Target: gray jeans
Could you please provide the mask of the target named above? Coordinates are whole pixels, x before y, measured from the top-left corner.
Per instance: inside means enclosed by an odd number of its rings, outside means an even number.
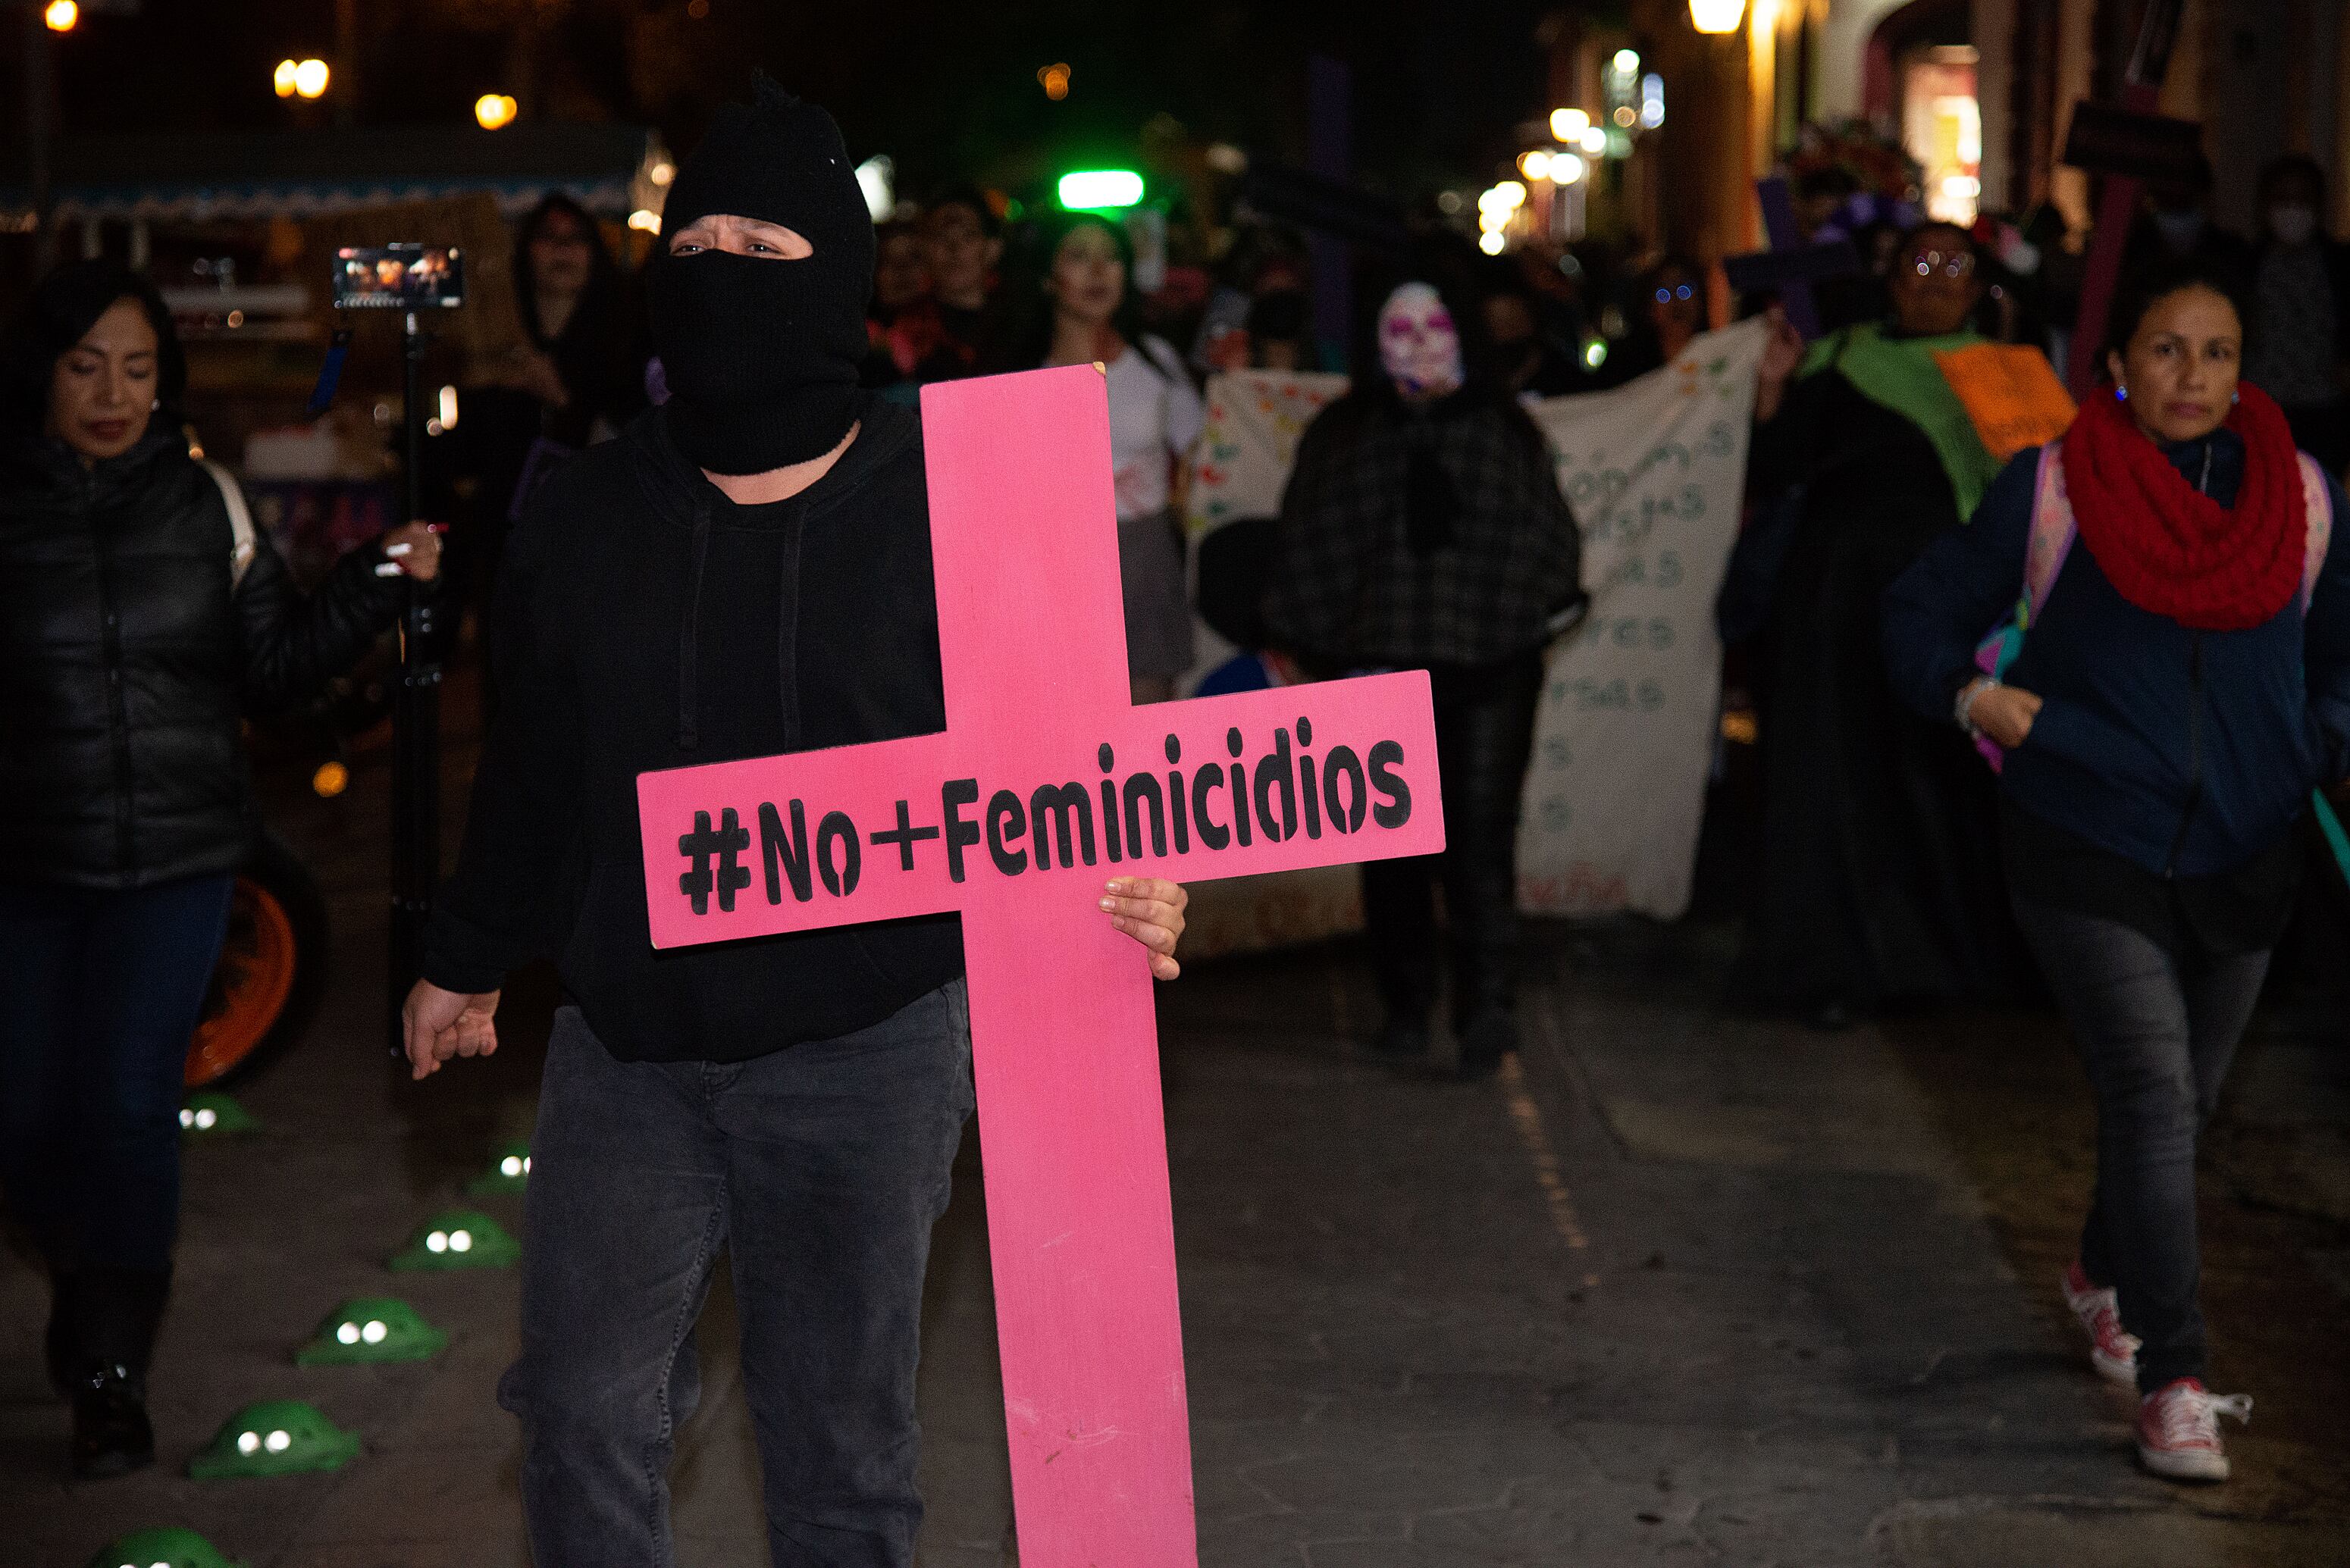
[[[2198,1301],[2199,1268],[2195,1186],[2197,1139],[2216,1106],[2222,1080],[2254,1008],[2271,953],[2173,955],[2144,934],[2118,921],[2017,899],[2013,905],[2020,927],[2062,1009],[2083,1057],[2097,1104],[2097,1172],[2093,1203],[2081,1241],[2081,1264],[2094,1284],[2116,1288],[2124,1326],[2143,1342],[2138,1355],[2139,1387],[2148,1393],[2179,1377],[2202,1376],[2207,1364],[2206,1329]]]
[[[741,1325],[743,1386],[760,1449],[771,1555],[778,1568],[905,1568],[920,1522],[915,1386],[920,1300],[931,1227],[947,1206],[951,1165],[972,1101],[966,991],[959,979],[869,1029],[733,1064],[617,1062],[573,1007],[558,1011],[546,1066],[526,1203],[521,1356],[501,1382],[499,1401],[524,1422],[523,1494],[534,1556],[540,1568],[668,1568],[672,1562],[667,1474],[677,1430],[696,1407],[700,1383],[691,1336],[720,1248],[728,1250]]]

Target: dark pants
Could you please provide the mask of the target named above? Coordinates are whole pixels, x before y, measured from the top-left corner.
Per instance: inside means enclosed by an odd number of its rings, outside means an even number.
[[[544,1077],[526,1206],[522,1355],[501,1383],[500,1402],[524,1421],[523,1494],[536,1561],[546,1568],[665,1568],[672,1562],[667,1474],[677,1430],[696,1407],[700,1382],[691,1335],[720,1248],[728,1249],[742,1335],[743,1382],[761,1454],[771,1554],[778,1568],[904,1568],[922,1511],[915,1483],[918,1437],[914,1397],[920,1299],[931,1227],[947,1206],[951,1165],[972,1100],[964,984],[959,980],[867,1030],[732,1064],[617,1062],[571,1007],[557,1012]]]
[[[1385,1001],[1392,1015],[1413,1022],[1426,1018],[1435,993],[1437,948],[1432,884],[1442,880],[1454,968],[1456,1023],[1513,1009],[1518,929],[1515,908],[1515,846],[1520,800],[1544,670],[1540,650],[1488,667],[1430,670],[1447,846],[1437,856],[1367,863],[1362,869],[1366,922]]]
[[[2198,1137],[2216,1106],[2222,1080],[2256,1002],[2271,955],[2193,953],[2177,957],[2129,925],[2019,899],[2014,904],[2019,924],[2064,1012],[2084,1059],[2097,1103],[2098,1156],[2095,1190],[2081,1244],[2081,1264],[2094,1284],[2116,1288],[2123,1325],[2140,1339],[2138,1385],[2148,1393],[2178,1378],[2203,1376],[2207,1356],[2205,1324],[2197,1300],[2199,1270],[2195,1181]]]
[[[185,1059],[225,930],[233,879],[224,874],[119,893],[54,888],[0,888],[0,1174],[11,1209],[57,1267],[157,1272],[168,1269],[179,1219],[181,1102]]]

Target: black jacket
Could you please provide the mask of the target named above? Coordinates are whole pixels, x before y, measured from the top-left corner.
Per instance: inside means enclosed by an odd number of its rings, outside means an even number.
[[[484,748],[457,874],[443,890],[427,935],[424,975],[445,989],[472,992],[499,987],[507,970],[548,952],[597,1036],[622,1060],[738,1060],[874,1024],[962,971],[960,922],[951,915],[657,951],[650,945],[636,791],[639,773],[940,732],[944,713],[920,431],[913,410],[865,398],[862,431],[820,482],[787,502],[737,506],[677,452],[659,408],[565,464],[533,498],[510,543],[496,590],[498,708]]]
[[[314,692],[359,657],[398,611],[396,584],[372,576],[379,553],[355,550],[307,600],[264,534],[240,586],[232,591],[233,528],[218,489],[162,418],[130,452],[86,467],[63,443],[21,431],[0,433],[0,879],[118,890],[234,869],[247,857],[256,827],[240,731],[244,714],[278,709]]]

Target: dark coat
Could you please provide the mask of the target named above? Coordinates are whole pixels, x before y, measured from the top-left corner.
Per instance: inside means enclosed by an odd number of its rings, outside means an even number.
[[[566,463],[527,504],[497,583],[499,637],[493,649],[502,698],[485,739],[456,874],[444,888],[427,932],[422,973],[439,986],[468,993],[496,988],[514,967],[550,953],[595,1034],[620,1059],[739,1060],[873,1025],[962,972],[960,921],[952,915],[793,933],[660,952],[651,944],[636,783],[640,773],[938,732],[945,719],[920,426],[915,411],[864,399],[861,432],[827,473],[802,493],[770,504],[735,504],[677,451],[662,408]]]
[[[2077,539],[2005,680],[2043,699],[2028,738],[2005,759],[1999,787],[2028,814],[2156,875],[2195,877],[2235,871],[2274,846],[2302,815],[2311,788],[2350,774],[2350,540],[2344,496],[2329,479],[2336,524],[2306,616],[2296,599],[2261,627],[2231,631],[2198,631],[2126,601]],[[1956,694],[1975,673],[1971,652],[1983,635],[2012,611],[2022,588],[2039,448],[2018,453],[1994,482],[1970,523],[1939,536],[1886,595],[1884,637],[1894,686],[1920,713],[1950,725]],[[2241,439],[2225,429],[2204,441],[2167,447],[2166,455],[2223,505],[2232,504],[2244,463]]]
[[[233,529],[220,491],[162,419],[130,452],[86,467],[63,443],[18,431],[0,437],[0,877],[13,882],[120,890],[234,869],[247,857],[256,827],[240,731],[244,715],[281,708],[313,693],[359,658],[398,612],[397,584],[373,576],[376,550],[355,551],[306,599],[264,535],[239,587],[232,589]]]
[[[1531,652],[1548,640],[1554,618],[1581,602],[1581,538],[1575,518],[1560,492],[1545,441],[1521,408],[1503,399],[1471,390],[1417,410],[1378,394],[1357,393],[1325,409],[1304,432],[1283,499],[1263,612],[1275,644],[1318,669],[1489,665]]]

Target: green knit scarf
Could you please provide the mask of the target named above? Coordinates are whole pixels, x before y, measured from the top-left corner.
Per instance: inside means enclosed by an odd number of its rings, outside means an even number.
[[[1840,371],[1864,396],[1914,423],[1930,441],[1950,483],[1960,522],[1969,519],[2002,464],[1985,448],[1968,412],[1945,379],[1934,357],[1937,352],[1961,348],[1986,341],[1971,329],[1937,337],[1889,337],[1876,324],[1864,324],[1833,334],[1812,345],[1798,373],[1804,378],[1831,368]]]

